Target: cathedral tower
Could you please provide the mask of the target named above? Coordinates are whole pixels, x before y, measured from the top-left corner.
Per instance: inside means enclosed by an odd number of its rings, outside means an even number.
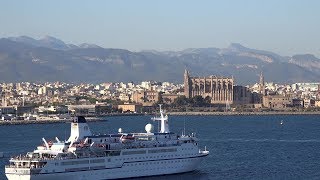
[[[191,86],[190,82],[189,71],[188,73],[187,69],[185,69],[184,76],[184,93],[187,98],[190,98],[190,84]]]
[[[265,95],[265,86],[263,73],[261,71],[260,76],[259,89],[259,93],[263,95],[264,97]]]

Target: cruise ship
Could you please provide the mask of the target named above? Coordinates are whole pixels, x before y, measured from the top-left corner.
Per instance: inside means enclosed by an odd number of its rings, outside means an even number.
[[[8,160],[10,164],[5,166],[5,175],[10,180],[55,180],[59,179],[78,180],[91,180],[127,178],[149,176],[172,174],[194,171],[204,158],[210,154],[205,147],[202,151],[198,146],[198,140],[193,134],[189,135],[183,134],[179,135],[169,131],[168,117],[160,107],[160,116],[151,119],[155,121],[159,121],[160,127],[159,132],[153,132],[153,125],[148,123],[145,127],[146,132],[142,133],[126,133],[120,128],[117,134],[102,134],[96,135],[92,133],[84,117],[76,117],[71,124],[71,130],[70,137],[65,142],[56,137],[54,141],[48,141],[42,137],[43,144],[39,145],[33,152],[29,152],[25,155],[19,155]]]

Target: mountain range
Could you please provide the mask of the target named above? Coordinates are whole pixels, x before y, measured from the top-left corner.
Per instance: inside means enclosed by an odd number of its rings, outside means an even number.
[[[0,82],[19,82],[23,81],[36,82],[56,81],[73,82],[77,83],[82,82],[89,82],[93,83],[104,82],[134,82],[148,80],[182,83],[184,70],[188,69],[193,77],[214,75],[219,76],[229,77],[233,76],[237,84],[245,85],[258,82],[260,73],[263,72],[266,82],[288,83],[301,82],[317,82],[320,76],[320,59],[310,54],[303,54],[291,56],[281,56],[272,52],[248,48],[236,43],[232,43],[228,48],[192,48],[179,51],[157,51],[153,50],[134,52],[123,49],[119,49],[103,48],[97,45],[85,43],[79,45],[67,44],[61,40],[48,36],[38,40],[25,36],[0,38]]]

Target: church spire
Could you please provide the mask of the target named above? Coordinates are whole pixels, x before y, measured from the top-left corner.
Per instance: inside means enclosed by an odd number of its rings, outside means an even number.
[[[265,95],[265,85],[263,73],[262,71],[260,74],[260,80],[259,84],[260,92],[262,95]]]
[[[262,71],[260,74],[260,84],[263,85],[264,85],[264,77]]]
[[[189,73],[187,69],[186,68],[184,74],[185,78],[188,77],[189,77]]]

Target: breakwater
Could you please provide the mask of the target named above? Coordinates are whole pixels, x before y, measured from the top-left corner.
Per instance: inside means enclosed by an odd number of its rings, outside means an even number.
[[[4,121],[0,120],[0,126],[3,125],[15,125],[34,124],[44,124],[57,123],[61,123],[72,122],[72,118],[70,119],[47,119],[41,120],[18,120]],[[145,115],[141,113],[131,113],[133,114],[125,113],[111,113],[113,114],[108,114],[97,116],[93,116],[85,117],[88,122],[103,121],[107,120],[107,117],[114,116],[136,116]]]

